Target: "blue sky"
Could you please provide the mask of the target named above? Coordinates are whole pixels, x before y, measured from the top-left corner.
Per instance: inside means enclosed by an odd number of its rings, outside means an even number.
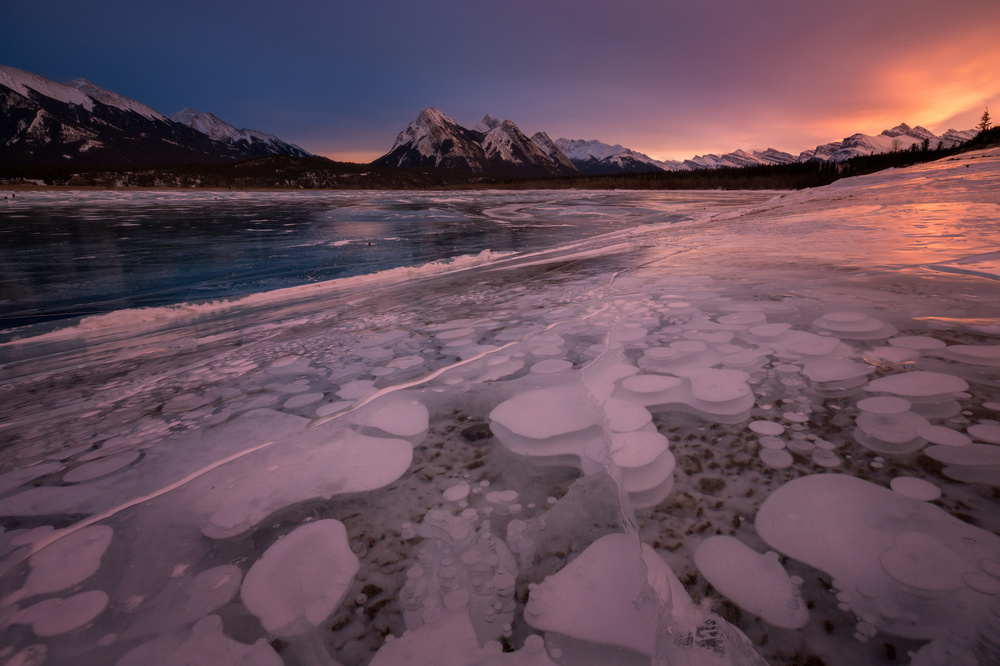
[[[995,73],[1000,57],[1000,3],[993,0],[835,0],[659,0],[533,0],[529,1],[309,0],[267,1],[189,0],[36,0],[5,4],[0,25],[0,62],[60,81],[81,77],[169,114],[185,106],[212,113],[234,125],[264,131],[336,159],[367,161],[388,151],[396,134],[426,106],[435,106],[466,127],[488,114],[514,120],[528,135],[542,129],[551,136],[619,143],[662,159],[733,150],[775,148],[795,153],[855,132],[875,133],[901,122],[923,125],[935,132],[973,127],[987,104],[1000,117],[1000,80]]]

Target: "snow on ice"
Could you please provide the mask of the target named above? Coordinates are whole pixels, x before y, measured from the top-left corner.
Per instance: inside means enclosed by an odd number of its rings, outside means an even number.
[[[1000,151],[986,151],[760,200],[737,194],[680,222],[646,225],[530,254],[493,254],[214,303],[115,313],[34,338],[0,344],[0,520],[0,661],[11,664],[560,664],[881,664],[986,664],[1000,659],[1000,364],[1000,306],[991,254],[999,244]],[[600,206],[586,192],[551,193],[550,208]],[[656,209],[674,193],[634,193],[632,206]]]

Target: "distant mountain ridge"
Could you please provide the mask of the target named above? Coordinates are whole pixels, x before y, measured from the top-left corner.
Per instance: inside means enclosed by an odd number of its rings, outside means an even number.
[[[169,120],[186,125],[216,140],[238,147],[242,147],[248,151],[259,155],[274,154],[302,157],[311,156],[311,154],[295,144],[290,144],[273,135],[250,129],[239,129],[210,113],[195,111],[187,107],[168,116]]]
[[[858,134],[802,152],[797,156],[771,148],[750,152],[740,149],[722,155],[710,154],[698,156],[682,161],[661,161],[617,144],[612,145],[599,141],[562,138],[552,141],[546,133],[538,131],[527,143],[523,134],[511,120],[500,121],[488,114],[471,128],[466,129],[434,107],[423,111],[396,139],[391,150],[372,164],[381,166],[446,167],[490,174],[526,175],[599,175],[636,172],[691,170],[788,164],[798,162],[839,163],[856,156],[910,149],[914,145],[920,147],[926,142],[929,148],[949,148],[974,138],[976,130],[950,130],[939,136],[920,126],[912,128],[904,123],[874,136]]]
[[[239,130],[211,115],[181,111],[181,120],[170,119],[141,103],[100,87],[82,78],[62,84],[14,67],[0,66],[0,166],[105,165],[148,165],[231,160],[275,154],[305,156],[310,154],[275,137],[251,130]]]

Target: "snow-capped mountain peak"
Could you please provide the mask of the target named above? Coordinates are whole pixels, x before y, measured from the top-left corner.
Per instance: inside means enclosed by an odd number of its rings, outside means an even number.
[[[0,84],[25,97],[30,97],[32,92],[68,104],[73,104],[84,108],[89,111],[93,110],[93,99],[84,92],[72,86],[50,80],[33,73],[7,66],[0,65]]]
[[[217,141],[243,147],[254,152],[259,152],[297,156],[310,156],[308,152],[292,144],[288,144],[275,136],[251,129],[239,129],[208,112],[199,112],[186,107],[168,116],[171,121],[186,125]]]
[[[658,161],[644,154],[624,147],[619,144],[610,145],[597,140],[573,140],[561,138],[554,142],[582,173],[593,174],[614,173],[628,171],[638,172],[645,171],[674,170],[681,167],[680,163]]]
[[[125,97],[96,85],[83,78],[71,81],[66,84],[82,92],[91,98],[103,104],[120,109],[124,111],[136,113],[153,121],[166,121],[165,117],[151,108],[134,100]]]
[[[509,119],[501,122],[488,115],[472,129],[467,129],[437,109],[431,107],[424,110],[397,136],[389,153],[375,161],[375,165],[419,167],[435,166],[482,172],[504,173],[530,175],[555,175],[576,172],[567,158],[553,155],[530,139]]]
[[[179,121],[171,120],[145,105],[81,78],[62,84],[14,67],[0,66],[0,128],[5,147],[0,154],[0,164],[33,165],[67,164],[122,165],[168,164],[188,162],[233,160],[275,154],[307,156],[307,152],[272,136],[251,130],[238,130],[209,114],[201,114],[207,125],[221,132],[214,137]],[[187,109],[183,120],[190,121],[199,114]]]

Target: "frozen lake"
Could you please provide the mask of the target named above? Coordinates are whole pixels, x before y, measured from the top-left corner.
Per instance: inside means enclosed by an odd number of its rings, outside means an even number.
[[[25,192],[0,204],[0,330],[138,307],[152,307],[219,299],[477,255],[486,250],[496,254],[535,251],[621,229],[682,220],[695,211],[762,200],[767,195],[748,193],[639,193],[591,192],[566,198],[547,192],[506,193],[334,192]]]
[[[665,194],[603,193],[461,194],[463,207],[483,198],[509,224],[521,224],[510,211],[529,209],[531,220],[574,218],[569,236],[518,247],[472,247],[455,252],[464,259],[429,266],[422,260],[326,282],[306,280],[221,301],[110,312],[0,346],[0,571],[0,658],[19,664],[731,664],[994,663],[1000,652],[1000,154],[993,150],[783,195],[724,194],[706,203]],[[74,208],[54,192],[44,206]]]

